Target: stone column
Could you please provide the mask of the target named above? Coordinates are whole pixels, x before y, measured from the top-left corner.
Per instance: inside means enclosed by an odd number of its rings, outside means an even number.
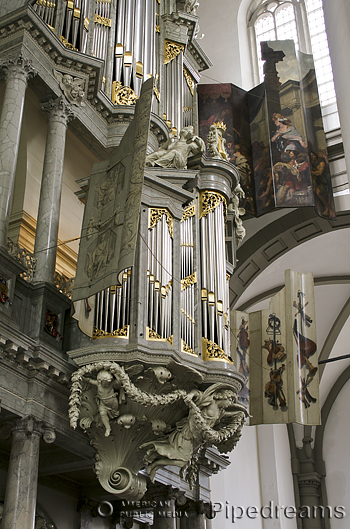
[[[154,512],[153,529],[176,529],[175,506],[175,500],[171,498],[169,507],[155,507]]]
[[[29,76],[35,74],[30,61],[21,56],[17,58],[11,58],[7,59],[0,64],[5,73],[5,91],[0,120],[0,247],[6,247],[7,233],[11,208],[19,144],[22,122],[25,93]]]
[[[206,529],[205,508],[203,502],[197,502],[187,501],[183,511],[184,516],[181,516],[180,521],[180,529]]]
[[[37,260],[35,276],[35,282],[45,281],[53,283],[56,258],[61,196],[66,133],[68,120],[74,116],[70,106],[62,97],[41,105],[41,109],[48,114],[48,128],[44,160],[36,233],[34,251],[34,255]]]
[[[55,441],[55,435],[53,431],[45,428],[42,422],[38,421],[33,417],[29,417],[18,421],[12,432],[12,441],[10,458],[7,478],[2,525],[2,529],[34,529],[37,492],[37,486],[39,455],[39,448],[41,435],[48,444]]]

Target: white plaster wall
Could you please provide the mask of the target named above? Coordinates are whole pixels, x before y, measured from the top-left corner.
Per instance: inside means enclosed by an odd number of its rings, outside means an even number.
[[[261,507],[261,499],[259,477],[259,464],[258,460],[256,427],[245,426],[243,429],[243,434],[235,449],[230,455],[231,464],[227,469],[220,472],[210,478],[211,490],[211,499],[213,503],[218,502],[222,502],[224,507],[222,512],[218,513],[212,521],[212,529],[263,529],[262,521],[260,517],[254,519],[250,519],[245,515],[240,519],[236,519],[235,523],[232,522],[232,507],[236,507],[234,512],[239,515],[241,511],[237,507],[241,506],[245,510],[251,506],[256,506],[259,510]],[[228,505],[230,517],[226,518],[225,506]]]
[[[326,483],[328,498],[328,504],[333,508],[336,506],[345,506],[346,517],[342,519],[332,519],[331,524],[332,529],[348,529],[349,525],[350,509],[350,473],[349,440],[350,409],[349,405],[350,399],[350,381],[348,381],[340,392],[332,407],[325,427],[323,447],[323,456],[326,467]]]
[[[285,507],[295,508],[295,503],[291,470],[291,460],[288,436],[286,425],[261,425],[257,426],[258,438],[259,461],[262,505],[271,507],[271,514],[267,509],[263,510],[265,518],[263,522],[265,529],[296,529],[296,518],[287,518],[291,515],[289,509],[285,515]]]
[[[220,0],[215,6],[215,15],[213,11],[213,0],[201,0],[198,12],[200,19],[200,31],[204,36],[199,43],[213,64],[210,70],[201,73],[202,77],[200,82],[209,84],[214,82],[227,83],[232,83],[247,90],[251,89],[259,81],[254,82],[253,70],[251,61],[250,46],[247,28],[247,11],[252,0]]]
[[[242,78],[240,68],[240,60],[239,41],[237,27],[237,18],[240,2],[240,0],[221,0],[216,4],[215,15],[213,12],[213,4],[212,0],[201,0],[197,13],[200,18],[200,33],[204,33],[204,38],[198,41],[199,43],[213,64],[212,68],[201,73],[201,83],[209,84],[214,82],[227,83],[231,83],[242,86]]]

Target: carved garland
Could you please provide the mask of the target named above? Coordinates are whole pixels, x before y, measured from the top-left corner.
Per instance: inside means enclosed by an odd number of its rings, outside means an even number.
[[[245,420],[248,415],[247,409],[242,404],[234,404],[235,411],[237,412],[233,417],[232,422],[226,426],[224,426],[219,430],[215,430],[209,426],[206,420],[203,416],[200,410],[193,400],[188,397],[183,399],[187,405],[192,408],[193,414],[196,424],[204,439],[210,444],[220,445],[233,436],[239,428],[239,432],[243,427]],[[234,439],[234,444],[232,448],[236,445],[239,439],[240,435]]]
[[[201,217],[205,216],[212,211],[221,203],[223,203],[225,220],[227,216],[227,202],[224,196],[219,193],[211,191],[204,191],[201,195]]]
[[[167,209],[163,208],[151,208],[149,211],[149,229],[153,229],[157,224],[160,219],[161,219],[163,215],[166,215],[166,221],[168,226],[170,237],[173,238],[173,218]]]
[[[122,366],[114,362],[109,362],[105,361],[87,365],[77,370],[71,377],[72,383],[71,392],[69,400],[69,408],[68,413],[71,425],[75,430],[79,420],[81,401],[82,397],[83,377],[88,377],[94,373],[103,369],[108,370],[119,380],[125,392],[129,398],[139,404],[149,406],[167,405],[175,403],[179,399],[185,399],[187,393],[183,390],[176,390],[165,395],[152,395],[141,390],[134,385]]]
[[[184,51],[184,45],[173,42],[174,41],[165,40],[164,43],[164,64],[168,64],[169,63],[177,56],[182,52]]]

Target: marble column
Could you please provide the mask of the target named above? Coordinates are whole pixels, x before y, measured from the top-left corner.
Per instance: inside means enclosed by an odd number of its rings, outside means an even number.
[[[34,529],[35,521],[35,513],[37,493],[37,486],[39,455],[40,438],[43,436],[44,440],[49,443],[55,441],[55,436],[52,430],[45,429],[42,422],[38,421],[33,417],[29,417],[24,419],[19,420],[12,431],[12,441],[6,487],[4,506],[2,525],[2,529]]]
[[[7,59],[1,62],[0,67],[4,70],[5,76],[5,91],[0,120],[0,247],[5,247],[7,240],[7,233],[11,208],[20,136],[22,123],[25,94],[28,78],[35,73],[30,61],[21,56]]]
[[[187,502],[186,507],[185,505],[184,511],[186,515],[180,518],[180,529],[206,529],[205,509],[203,503],[199,502],[193,503],[195,502]]]
[[[34,250],[34,255],[37,260],[36,265],[35,278],[35,282],[47,281],[53,283],[56,258],[61,197],[64,157],[67,125],[69,120],[74,116],[70,106],[62,97],[41,105],[41,109],[48,114],[48,127],[43,170]]]

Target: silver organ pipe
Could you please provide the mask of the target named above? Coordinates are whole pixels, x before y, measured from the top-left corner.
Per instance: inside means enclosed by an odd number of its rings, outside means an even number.
[[[122,85],[132,87],[136,94],[139,95],[142,83],[142,81],[147,79],[150,75],[154,75],[155,55],[155,38],[156,0],[119,0],[118,4],[116,25],[115,42],[115,65],[113,78],[115,83],[120,82]]]
[[[229,330],[229,289],[226,272],[225,237],[225,199],[217,193],[212,193],[214,206],[211,206],[208,211],[204,212],[200,220],[201,250],[202,296],[202,330],[203,336],[215,344],[228,356],[230,355]]]
[[[178,133],[183,126],[183,85],[182,81],[183,61],[183,52],[181,52],[169,62],[166,64],[164,69],[165,73],[165,108],[166,120],[170,128],[174,129],[175,128]]]
[[[183,105],[182,112],[183,126],[193,125],[193,110],[195,105],[194,102],[194,92],[195,82],[191,75],[184,65],[181,73],[182,83],[182,95]],[[179,74],[180,77],[180,71]]]
[[[124,36],[124,56],[123,73],[124,85],[130,86],[131,76],[132,72],[133,54],[134,48],[133,44],[134,30],[134,20],[135,4],[135,0],[128,0],[126,3],[125,17]]]
[[[153,68],[152,59],[153,57],[151,53],[148,53],[148,50],[152,50],[153,36],[155,30],[154,25],[155,25],[154,6],[155,2],[152,0],[151,2],[147,2],[145,8],[145,18],[144,41],[145,52],[144,61],[144,72],[145,76],[149,75],[153,75]]]
[[[128,327],[130,324],[130,306],[131,284],[131,268],[124,270],[121,275],[121,284],[116,286],[112,286],[103,290],[96,294],[95,312],[94,319],[94,337],[117,336],[128,337]]]
[[[183,68],[183,53],[179,53],[181,54],[176,57],[176,87],[177,99],[176,114],[174,122],[174,126],[176,127],[178,132],[180,131],[183,125],[183,87],[182,80],[183,74],[182,76]]]
[[[134,78],[135,83],[134,85],[136,94],[140,93],[143,76],[143,66],[144,44],[144,37],[145,29],[143,24],[145,13],[145,8],[143,0],[136,0],[135,11],[135,24],[134,47],[134,54],[133,69],[135,77]]]
[[[181,283],[180,306],[181,313],[180,318],[181,350],[188,353],[194,354],[195,345],[194,340],[194,326],[195,322],[194,315],[194,305],[196,274],[194,268],[194,258],[193,254],[194,250],[193,226],[195,210],[194,206],[189,206],[185,211],[180,224],[180,243],[181,265]]]
[[[124,36],[124,22],[125,4],[125,0],[119,0],[118,4],[117,17],[116,28],[115,51],[115,79],[120,82],[122,69],[124,48],[123,44]]]
[[[172,335],[172,252],[173,245],[172,226],[172,218],[168,211],[164,209],[156,209],[152,208],[150,211],[150,221],[148,233],[148,240],[147,275],[148,283],[147,296],[148,318],[147,325],[149,332],[155,337],[167,339]]]

